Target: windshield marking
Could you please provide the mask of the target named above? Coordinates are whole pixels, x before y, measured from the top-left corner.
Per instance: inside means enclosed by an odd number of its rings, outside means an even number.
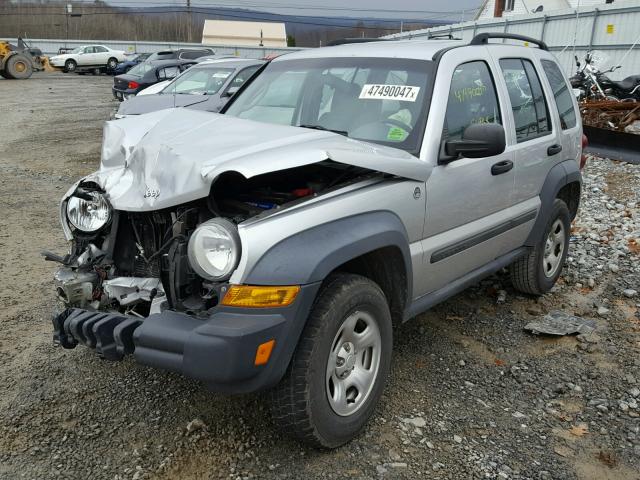
[[[387,100],[400,100],[404,101],[415,102],[421,88],[417,86],[395,85],[365,84],[363,86],[359,96],[360,99],[369,99],[378,100],[382,99]]]

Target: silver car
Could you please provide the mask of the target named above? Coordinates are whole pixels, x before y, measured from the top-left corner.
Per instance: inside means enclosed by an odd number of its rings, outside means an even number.
[[[480,34],[470,42],[434,40],[386,41],[304,50],[273,60],[232,98],[221,115],[187,109],[166,110],[106,123],[100,170],[74,184],[62,199],[59,215],[71,249],[64,258],[47,252],[47,257],[62,264],[55,275],[58,293],[66,308],[54,316],[55,342],[68,349],[82,343],[111,361],[131,354],[138,362],[200,379],[216,392],[237,393],[270,389],[274,421],[289,434],[318,447],[336,447],[357,436],[373,413],[382,393],[391,366],[393,333],[397,326],[503,267],[509,267],[514,288],[531,295],[544,295],[559,277],[568,251],[570,226],[580,200],[583,136],[577,105],[566,78],[542,41],[507,35],[508,42],[530,42],[532,48],[490,41],[505,34]]]
[[[239,89],[265,62],[261,60],[241,59],[226,59],[222,60],[211,60],[196,64],[181,74],[167,85],[157,94],[135,96],[120,104],[114,118],[122,118],[126,116],[143,114],[167,108],[184,107],[213,112],[218,112]]]

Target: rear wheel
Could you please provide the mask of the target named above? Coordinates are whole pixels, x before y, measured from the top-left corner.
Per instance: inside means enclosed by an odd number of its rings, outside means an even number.
[[[111,70],[115,70],[116,66],[117,68],[118,61],[117,59],[112,57],[112,58],[109,59],[107,63],[107,69]]]
[[[77,65],[76,61],[70,59],[66,61],[64,67],[65,72],[73,72],[76,70],[77,66]]]
[[[535,295],[541,295],[549,291],[556,282],[561,273],[566,257],[569,245],[570,231],[570,214],[566,203],[559,199],[555,199],[544,234],[539,242],[530,252],[513,263],[510,268],[510,274],[513,286],[519,291]]]
[[[7,61],[5,65],[5,69],[6,73],[10,78],[17,79],[27,79],[32,75],[33,71],[32,60],[21,54],[17,54],[10,57]]]
[[[334,448],[351,440],[359,433],[372,415],[382,393],[390,367],[392,344],[392,326],[390,313],[384,294],[376,284],[367,278],[350,274],[339,274],[330,278],[321,292],[310,315],[286,374],[272,393],[272,410],[274,421],[286,432],[316,447]]]

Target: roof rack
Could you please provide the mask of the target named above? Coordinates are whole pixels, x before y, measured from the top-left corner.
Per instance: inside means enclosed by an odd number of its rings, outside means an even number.
[[[370,42],[389,41],[392,39],[376,38],[357,37],[355,38],[349,38],[339,39],[328,42],[326,46],[336,46],[346,44],[366,43]]]
[[[488,40],[496,38],[503,39],[511,39],[526,42],[532,43],[536,45],[542,50],[549,50],[545,42],[526,36],[517,34],[503,33],[480,33],[473,37],[469,45],[481,45],[488,44]]]
[[[460,38],[456,37],[454,37],[452,33],[429,33],[427,38],[428,40],[435,39],[440,39],[445,38],[451,40],[461,40]]]

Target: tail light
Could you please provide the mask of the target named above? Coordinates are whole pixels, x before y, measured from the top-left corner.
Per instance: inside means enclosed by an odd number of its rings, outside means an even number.
[[[139,87],[139,83],[138,83],[134,81],[130,81],[129,80],[127,89],[137,89]]]
[[[586,164],[587,158],[586,154],[584,152],[585,149],[588,145],[588,140],[587,136],[584,134],[582,135],[581,144],[581,149],[580,166],[579,164],[580,170],[584,168]]]

